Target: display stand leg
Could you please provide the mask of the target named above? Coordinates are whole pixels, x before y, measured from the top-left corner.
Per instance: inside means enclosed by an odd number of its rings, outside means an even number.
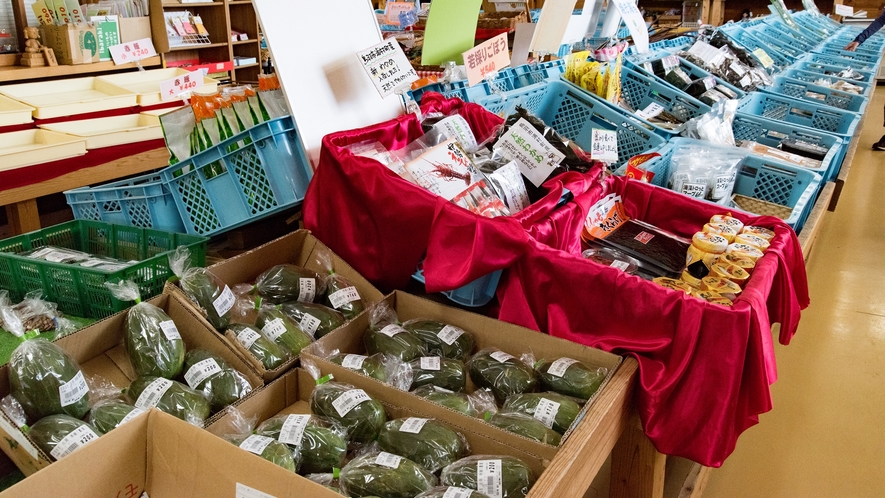
[[[12,235],[16,235],[41,229],[39,214],[36,199],[30,199],[5,206],[6,208],[7,216]]]
[[[658,452],[645,434],[637,417],[633,417],[612,452],[610,498],[663,498],[666,463],[666,456]]]

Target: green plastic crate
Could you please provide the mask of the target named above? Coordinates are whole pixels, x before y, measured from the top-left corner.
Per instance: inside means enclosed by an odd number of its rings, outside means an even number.
[[[57,303],[61,311],[70,315],[92,318],[104,318],[129,307],[132,303],[115,300],[103,283],[132,280],[138,283],[143,300],[160,294],[166,281],[171,275],[167,253],[182,245],[189,248],[195,265],[204,266],[208,238],[86,220],[77,220],[0,241],[0,288],[8,290],[11,299],[20,300],[29,291],[42,289],[46,300]],[[49,245],[77,250],[99,256],[105,256],[123,260],[136,260],[140,262],[118,271],[105,271],[33,259],[16,254]]]

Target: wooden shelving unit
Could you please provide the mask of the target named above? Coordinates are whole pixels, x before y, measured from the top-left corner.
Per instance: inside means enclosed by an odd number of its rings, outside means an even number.
[[[176,61],[181,61],[198,59],[202,63],[234,61],[236,57],[254,57],[258,63],[234,67],[231,73],[231,80],[235,82],[257,82],[260,69],[259,23],[251,0],[220,0],[212,2],[188,3],[180,3],[161,0],[151,0],[151,19],[154,42],[158,52],[162,54],[167,65],[174,65]],[[163,12],[187,11],[200,16],[209,35],[210,44],[191,46],[171,46],[166,31],[166,23]],[[249,39],[232,41],[230,35],[231,31],[246,33]]]
[[[116,66],[112,61],[88,64],[74,65],[63,65],[48,67],[0,66],[0,82],[20,82],[27,80],[50,79],[65,76],[86,76],[95,75],[100,73],[117,72],[121,70],[131,70],[139,67],[134,63]],[[154,68],[161,65],[161,58],[158,56],[140,61],[143,68]]]

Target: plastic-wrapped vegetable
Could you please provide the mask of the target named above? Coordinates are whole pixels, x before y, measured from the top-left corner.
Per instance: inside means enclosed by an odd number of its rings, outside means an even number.
[[[318,339],[326,335],[344,324],[346,320],[342,314],[324,305],[315,303],[304,303],[296,301],[284,303],[280,305],[280,310],[290,317],[293,322],[298,324],[306,333]]]
[[[309,335],[302,330],[284,313],[275,307],[267,306],[262,306],[258,314],[256,326],[261,329],[262,334],[289,352],[291,356],[298,356],[303,348],[309,345],[314,340]]]
[[[413,389],[425,385],[432,385],[450,390],[456,392],[462,392],[466,386],[466,376],[464,364],[460,360],[456,360],[434,356],[425,356],[414,360],[409,363],[411,367],[413,378],[411,388]]]
[[[527,495],[535,481],[535,477],[528,465],[518,458],[510,456],[474,455],[460,460],[444,468],[441,474],[441,483],[446,485],[462,487],[476,490],[491,497],[510,498],[522,498]]]
[[[489,391],[481,389],[470,394],[462,393],[456,393],[446,389],[430,385],[424,385],[412,391],[412,393],[428,400],[446,407],[472,417],[482,418],[487,413],[493,413],[497,411],[495,400]]]
[[[330,490],[342,495],[344,494],[340,489],[338,481],[337,469],[335,473],[317,473],[305,475],[305,478],[321,485]]]
[[[411,498],[434,487],[437,483],[437,478],[419,465],[406,458],[384,452],[367,454],[356,458],[343,467],[340,472],[340,486],[345,495],[362,497],[373,496],[388,498]]]
[[[98,401],[91,409],[87,421],[101,432],[106,434],[115,428],[128,422],[146,411],[131,405],[121,400],[109,399]]]
[[[126,393],[136,407],[147,410],[153,407],[199,427],[203,425],[205,419],[209,417],[211,410],[210,403],[202,393],[192,389],[178,382],[153,376],[142,376],[131,383]]]
[[[593,368],[573,359],[564,357],[555,360],[549,359],[543,359],[536,362],[534,368],[544,389],[585,400],[591,398],[597,391],[608,374],[608,369],[601,367]]]
[[[365,444],[375,440],[387,419],[383,405],[370,397],[362,390],[350,385],[336,382],[328,382],[328,376],[318,380],[318,384],[310,396],[310,407],[313,412],[338,422],[347,430],[349,440],[357,444]]]
[[[235,296],[229,287],[211,272],[205,268],[191,267],[190,252],[185,246],[180,246],[169,255],[170,268],[179,280],[179,284],[183,292],[193,301],[201,307],[210,323],[218,330],[224,330],[230,322],[232,309],[235,302]]]
[[[266,370],[273,370],[283,365],[290,357],[289,353],[272,341],[263,336],[259,330],[253,326],[242,324],[233,324],[229,326],[228,330],[233,336],[249,353],[259,361]]]
[[[543,393],[525,393],[512,396],[505,401],[502,411],[520,412],[533,417],[549,428],[553,429],[560,434],[564,434],[572,425],[580,412],[581,407],[573,398],[552,392]]]
[[[317,261],[327,274],[325,282],[326,292],[324,304],[340,312],[347,320],[351,320],[361,313],[365,308],[365,304],[357,289],[345,278],[335,273],[332,263],[332,258],[330,253],[326,251],[320,251],[317,257]]]
[[[135,373],[140,376],[157,376],[169,379],[177,377],[180,373],[184,362],[185,345],[175,324],[163,310],[149,303],[141,302],[137,285],[131,281],[123,281],[117,284],[105,283],[114,297],[122,301],[133,301],[137,303],[129,311],[126,318],[125,344]]]
[[[296,462],[299,473],[303,474],[329,472],[334,468],[340,468],[344,462],[347,451],[346,431],[339,424],[328,419],[311,415],[281,415],[270,418],[259,425],[255,432],[260,435],[271,437],[289,446],[297,455]]]
[[[452,486],[438,486],[428,491],[416,496],[415,498],[491,498],[490,496],[471,489]]]
[[[43,339],[38,338],[26,340],[13,351],[9,363],[9,378],[11,393],[19,402],[29,418],[34,420],[55,414],[65,414],[81,419],[89,409],[89,387],[83,374],[76,362],[67,355],[60,347]]]
[[[275,266],[262,273],[256,280],[255,288],[263,298],[275,304],[279,304],[288,301],[312,302],[325,293],[326,289],[323,277],[313,270],[289,264]]]
[[[37,445],[42,450],[47,454],[58,460],[91,442],[98,439],[101,434],[96,428],[81,420],[65,415],[50,415],[39,420],[27,430],[29,436]]]
[[[538,381],[534,371],[519,359],[495,348],[487,348],[477,353],[468,363],[468,367],[471,380],[478,386],[490,389],[499,403],[503,403],[508,397],[525,392],[532,392],[536,389]]]
[[[543,423],[529,415],[519,412],[508,412],[500,411],[489,417],[488,422],[497,427],[552,446],[559,446],[561,439],[561,435],[557,432],[546,427]]]
[[[295,473],[296,467],[291,450],[284,444],[277,441],[270,437],[252,434],[237,434],[235,435],[226,435],[222,437],[237,446],[285,469]]]
[[[382,301],[370,307],[370,326],[364,336],[364,344],[369,354],[382,353],[387,353],[407,362],[427,354],[423,342],[416,336],[399,325],[397,314],[386,302]]]
[[[433,320],[415,319],[403,323],[402,327],[411,332],[423,342],[428,354],[463,361],[467,362],[475,347],[475,341],[472,335],[460,328]]]
[[[382,450],[408,458],[431,472],[435,473],[447,465],[469,454],[469,446],[463,435],[445,424],[434,419],[420,418],[404,418],[387,421],[378,438],[378,442]]]
[[[241,373],[232,368],[220,357],[206,350],[195,349],[186,353],[184,367],[184,378],[188,386],[198,391],[202,391],[209,400],[214,412],[241,399],[250,393],[253,388],[246,377]]]
[[[368,356],[353,354],[335,353],[327,358],[330,362],[361,373],[365,375],[403,390],[407,390],[412,381],[411,372],[408,365],[394,356],[382,353],[378,353]]]

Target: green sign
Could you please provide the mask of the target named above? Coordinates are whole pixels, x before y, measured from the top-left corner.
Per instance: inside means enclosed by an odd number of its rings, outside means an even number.
[[[109,48],[121,43],[119,31],[119,25],[117,15],[107,15],[109,16],[93,17],[92,19],[96,27],[98,39],[98,49],[101,61],[108,61],[112,60]]]

